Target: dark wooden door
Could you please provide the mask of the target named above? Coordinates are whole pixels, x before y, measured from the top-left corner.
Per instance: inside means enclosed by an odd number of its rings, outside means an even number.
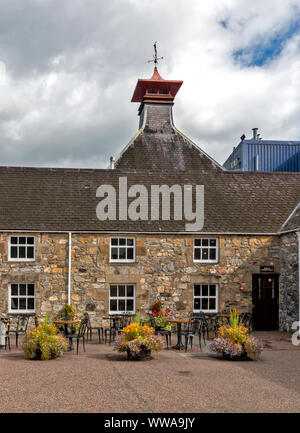
[[[278,330],[279,312],[279,275],[269,274],[253,274],[253,281],[252,298],[253,308],[253,328],[257,330]]]

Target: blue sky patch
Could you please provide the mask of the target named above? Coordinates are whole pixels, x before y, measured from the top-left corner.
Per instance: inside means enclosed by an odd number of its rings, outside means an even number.
[[[233,52],[233,56],[236,61],[241,64],[248,67],[255,66],[262,66],[274,59],[280,55],[287,41],[300,31],[300,25],[299,21],[295,21],[286,28],[279,32],[277,32],[267,40],[261,42],[242,49],[237,50]]]

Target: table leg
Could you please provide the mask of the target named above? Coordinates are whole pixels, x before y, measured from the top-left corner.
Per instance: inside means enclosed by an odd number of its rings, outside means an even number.
[[[73,347],[73,340],[72,338],[68,338],[68,325],[66,323],[64,326],[65,332],[66,339],[67,337],[68,339],[69,343],[67,351],[71,351],[74,350]]]
[[[173,345],[173,349],[179,350],[183,350],[184,349],[184,345],[182,343],[181,325],[181,323],[177,323],[177,343],[174,347]]]

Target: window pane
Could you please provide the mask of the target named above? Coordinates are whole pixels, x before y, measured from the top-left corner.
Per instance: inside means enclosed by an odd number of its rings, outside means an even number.
[[[26,296],[26,284],[20,284],[19,286],[19,290],[20,290],[19,294],[23,296]]]
[[[215,296],[216,294],[216,286],[214,285],[210,285],[209,288],[209,292],[210,296]]]
[[[115,259],[114,260],[118,259],[118,249],[116,248],[112,248],[111,251],[111,259]]]
[[[133,312],[134,310],[134,303],[133,299],[128,299],[127,302],[127,307],[126,311]]]
[[[14,296],[18,296],[18,285],[16,284],[11,284],[11,295]]]
[[[202,248],[202,258],[203,260],[207,260],[208,258],[208,249],[204,248],[203,250]]]
[[[134,256],[134,252],[133,248],[127,248],[127,259],[129,260],[133,260]]]
[[[121,297],[125,297],[125,286],[123,285],[119,285],[119,296]]]
[[[202,310],[207,310],[208,308],[208,298],[202,298]]]
[[[22,310],[26,310],[26,298],[19,298],[19,309]]]
[[[17,244],[18,242],[18,238],[16,237],[11,237],[10,239],[10,243],[13,244]]]
[[[17,252],[17,247],[13,246],[11,248],[11,258],[16,258],[18,257]]]
[[[119,251],[119,259],[124,260],[126,259],[126,248],[121,248],[120,246]]]
[[[208,239],[202,239],[202,246],[208,246]]]
[[[26,258],[26,253],[25,255],[26,248],[22,246],[20,247],[19,248],[19,258]]]
[[[111,301],[110,299],[110,311],[117,311],[117,301],[116,299],[112,299]]]
[[[34,238],[32,237],[27,237],[27,244],[34,245]]]
[[[194,259],[196,260],[200,260],[201,256],[200,255],[200,250],[201,252],[200,248],[195,248],[194,251]]]
[[[120,238],[119,241],[119,245],[123,245],[122,246],[126,245],[126,239],[124,238]]]
[[[208,285],[202,285],[202,296],[208,296]]]
[[[210,310],[214,310],[216,307],[216,299],[214,298],[210,298],[209,301],[209,308]]]
[[[27,258],[31,258],[30,259],[34,258],[34,247],[27,247]]]
[[[195,285],[194,288],[194,296],[200,296],[200,285]]]
[[[28,296],[34,296],[34,284],[28,284],[27,287],[27,292]]]
[[[125,304],[125,300],[119,300],[119,311],[126,311]]]
[[[211,248],[209,252],[209,259],[211,260],[215,260],[216,258],[216,250],[213,248]]]
[[[11,298],[11,309],[13,310],[17,310],[18,308],[18,298]]]
[[[26,244],[26,238],[24,237],[19,237],[19,244],[23,244],[22,245]]]
[[[133,297],[134,295],[134,287],[132,285],[128,285],[127,288],[127,296],[129,297]]]
[[[28,298],[27,301],[27,306],[28,310],[33,310],[34,308],[34,298]]]
[[[110,287],[110,296],[115,297],[117,296],[117,286],[113,285],[111,286]]]
[[[197,246],[201,246],[201,239],[195,239],[194,241],[194,245]]]
[[[118,245],[118,238],[112,238],[111,241],[111,245],[115,245],[113,246]]]
[[[133,246],[134,244],[134,240],[132,239],[127,239],[127,245],[129,246]]]
[[[212,246],[216,246],[216,239],[210,239],[209,241],[209,245]]]
[[[194,298],[194,310],[200,310],[200,299],[198,298]]]

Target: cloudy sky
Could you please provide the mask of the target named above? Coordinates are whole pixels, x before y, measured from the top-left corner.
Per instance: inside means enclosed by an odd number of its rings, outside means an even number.
[[[165,56],[159,65],[159,71],[163,78],[185,80],[175,100],[174,119],[177,127],[220,163],[224,162],[243,133],[250,139],[252,127],[258,127],[263,138],[300,140],[300,0],[108,0],[0,0],[0,165],[107,168],[110,155],[116,156],[138,129],[137,105],[130,102],[137,78],[151,78],[153,65],[146,62],[153,57],[153,42],[158,41],[159,55]]]

